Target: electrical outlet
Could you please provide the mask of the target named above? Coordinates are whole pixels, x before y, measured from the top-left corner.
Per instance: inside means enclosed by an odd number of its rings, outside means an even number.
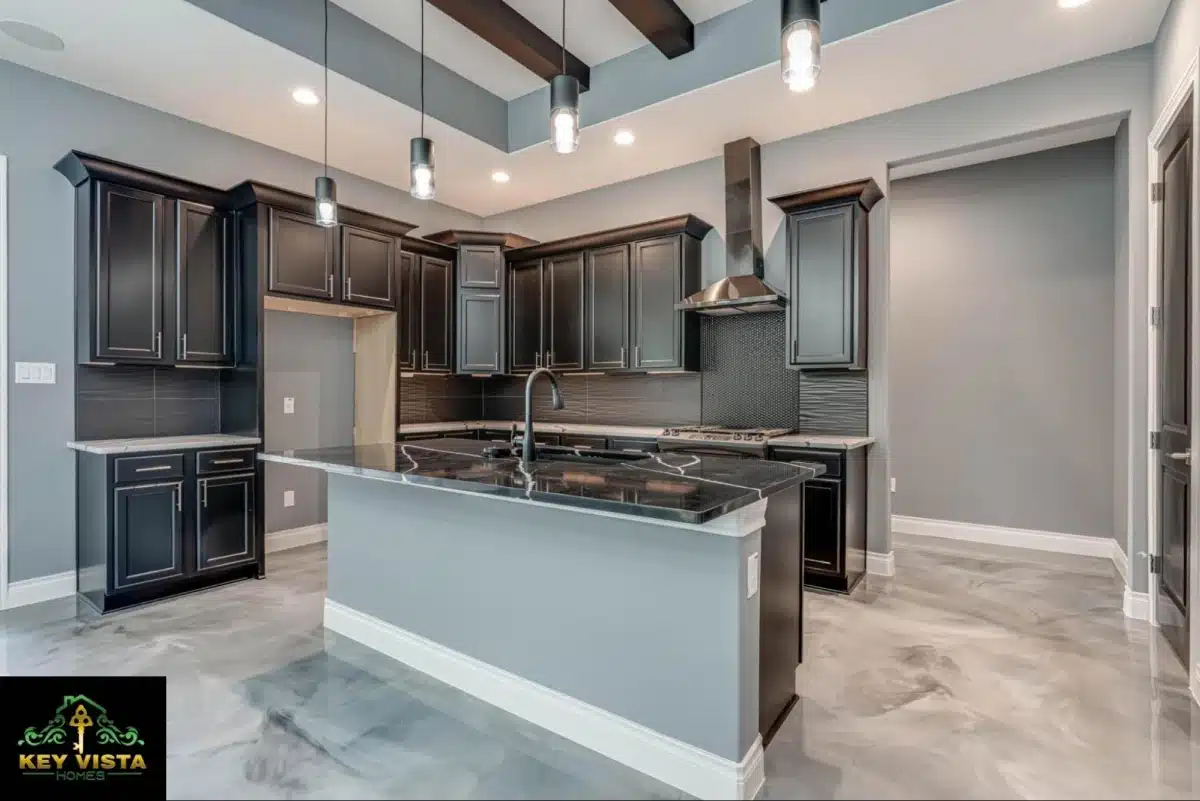
[[[895,494],[896,491],[896,478],[892,477],[890,480],[890,491]]]
[[[754,552],[747,558],[747,599],[753,598],[759,590],[761,574],[761,558],[759,552]]]
[[[294,397],[284,397],[284,414],[294,414],[295,410],[295,401]]]
[[[295,494],[294,490],[285,490],[284,492],[283,503],[284,507],[293,507],[295,504]]]
[[[50,363],[15,362],[15,383],[38,384],[56,384],[56,364]]]

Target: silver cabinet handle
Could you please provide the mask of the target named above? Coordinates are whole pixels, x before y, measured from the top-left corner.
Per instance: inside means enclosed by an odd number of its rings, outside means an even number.
[[[417,362],[416,351],[414,348],[411,352],[411,364],[415,370],[417,366]]]
[[[621,366],[625,366],[626,359],[625,354],[625,347],[623,344],[620,348],[620,362]]]
[[[187,334],[183,333],[181,337],[182,349],[182,358],[186,360],[187,358]]]
[[[242,463],[244,459],[238,458],[228,458],[224,459],[220,459],[212,460],[211,463],[215,465],[220,464],[225,464]]]
[[[161,330],[156,333],[156,357],[161,359],[162,353],[162,345],[161,347],[162,334]]]
[[[1168,458],[1185,462],[1186,464],[1190,464],[1191,458],[1191,454],[1190,450],[1168,454]]]
[[[535,354],[535,367],[540,369],[541,365],[541,352]]]
[[[177,489],[173,489],[173,494],[177,511],[182,511],[182,488],[180,487],[175,488]]]
[[[499,353],[497,349],[494,353],[494,357],[493,368],[498,371],[500,367]]]
[[[170,470],[173,466],[168,464],[169,465],[161,465],[149,467],[140,468],[136,468],[135,471],[137,473],[146,472],[150,472],[166,470]]]
[[[202,491],[202,504],[204,508],[207,508],[207,494],[208,484],[207,480],[202,479],[200,483]]]
[[[640,356],[640,345],[635,345],[635,349],[634,366],[636,367],[641,365]]]
[[[428,350],[425,350],[423,356],[423,368],[427,370],[429,367],[429,354]]]
[[[352,290],[351,277],[347,274],[344,285],[345,296],[348,298],[352,296]]]

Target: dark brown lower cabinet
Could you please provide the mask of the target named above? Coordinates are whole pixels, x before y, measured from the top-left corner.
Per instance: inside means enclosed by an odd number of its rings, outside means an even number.
[[[257,466],[247,470],[243,459],[228,456],[234,452],[225,448],[220,459],[205,459],[205,476],[198,476],[198,458],[210,451],[186,451],[128,456],[83,452],[77,453],[77,590],[80,597],[102,613],[237,579],[264,575],[262,530],[256,513]],[[223,473],[217,470],[226,462],[232,466]]]
[[[842,593],[850,593],[866,573],[867,533],[867,516],[866,448],[842,451],[784,448],[771,449],[770,459],[778,461],[805,462],[823,465],[827,473],[804,483],[805,546],[804,579],[806,587]]]

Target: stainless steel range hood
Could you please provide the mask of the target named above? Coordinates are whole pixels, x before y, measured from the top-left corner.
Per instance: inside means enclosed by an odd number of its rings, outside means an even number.
[[[787,300],[764,280],[760,151],[759,144],[750,137],[724,145],[726,220],[727,276],[683,300],[675,309],[711,315],[725,315],[775,311],[783,308]]]

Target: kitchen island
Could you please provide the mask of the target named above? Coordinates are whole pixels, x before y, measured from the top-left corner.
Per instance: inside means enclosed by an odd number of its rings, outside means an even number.
[[[770,586],[768,579],[781,573],[762,534],[774,499],[799,499],[801,483],[824,472],[822,466],[678,454],[617,454],[545,449],[537,460],[525,464],[507,448],[473,440],[436,440],[262,454],[264,460],[311,467],[329,472],[328,592],[324,625],[460,689],[698,797],[754,797],[764,780],[760,713],[760,604],[775,605],[778,594],[799,593],[798,581]],[[799,544],[791,551],[795,566],[781,572],[798,578]],[[795,689],[789,674],[788,699]]]

